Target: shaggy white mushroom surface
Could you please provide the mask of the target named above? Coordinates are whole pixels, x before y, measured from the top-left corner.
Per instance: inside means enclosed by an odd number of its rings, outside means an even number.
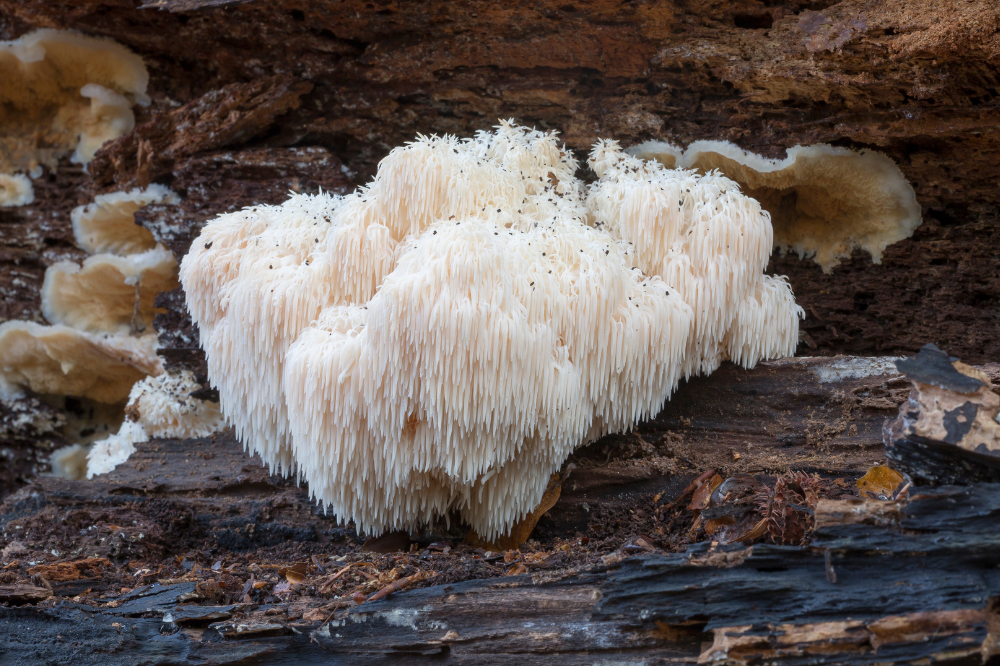
[[[189,394],[201,387],[189,370],[175,374],[166,373],[153,377],[147,377],[132,386],[125,411],[125,419],[118,432],[98,441],[85,453],[86,460],[83,471],[88,479],[111,471],[124,462],[136,451],[136,444],[147,442],[151,438],[195,438],[206,437],[224,428],[225,423],[216,403],[194,398]]]
[[[181,265],[181,279],[206,352],[211,380],[219,389],[222,410],[246,445],[274,467],[297,472],[326,507],[368,533],[417,526],[455,510],[486,539],[505,533],[537,505],[549,480],[573,449],[606,433],[623,431],[659,411],[682,377],[711,371],[728,358],[749,367],[761,359],[794,352],[800,312],[785,281],[762,275],[773,240],[768,214],[725,177],[672,170],[625,155],[612,140],[596,145],[590,161],[600,180],[588,187],[575,177],[578,164],[553,136],[505,123],[470,140],[425,136],[385,157],[373,182],[347,197],[294,195],[282,206],[260,206],[221,216],[208,223]]]

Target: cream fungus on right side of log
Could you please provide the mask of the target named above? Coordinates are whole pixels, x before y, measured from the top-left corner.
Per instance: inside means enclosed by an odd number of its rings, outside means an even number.
[[[413,528],[456,510],[486,540],[507,532],[537,506],[552,475],[573,449],[606,433],[620,432],[657,413],[683,377],[710,372],[728,358],[749,368],[759,360],[794,353],[801,313],[785,280],[763,275],[773,242],[769,216],[729,178],[673,170],[626,155],[613,140],[596,144],[589,160],[599,180],[589,187],[575,176],[578,163],[552,134],[505,123],[472,139],[425,136],[388,154],[373,181],[347,197],[294,195],[283,206],[255,206],[208,221],[182,263],[180,275],[224,412],[245,444],[273,467],[298,474],[323,505],[367,533]]]
[[[743,150],[727,141],[695,141],[685,150],[667,142],[649,141],[627,149],[630,154],[646,159],[655,159],[669,168],[694,169],[704,174],[715,170],[739,183],[745,194],[758,200],[771,215],[775,247],[782,251],[793,251],[802,258],[811,256],[827,274],[857,248],[867,251],[875,264],[881,263],[882,253],[887,246],[911,236],[921,221],[921,211],[913,189],[895,163],[886,155],[869,149],[855,150],[822,144],[790,147],[784,160],[771,159]]]

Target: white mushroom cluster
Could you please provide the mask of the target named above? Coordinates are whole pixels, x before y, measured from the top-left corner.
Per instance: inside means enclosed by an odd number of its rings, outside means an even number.
[[[552,135],[507,124],[473,138],[423,137],[388,154],[371,184],[346,197],[294,195],[282,206],[257,206],[210,220],[181,264],[181,279],[206,352],[211,382],[219,388],[222,410],[246,445],[272,466],[298,474],[325,506],[366,533],[414,527],[455,510],[486,539],[505,533],[539,503],[549,478],[573,449],[606,433],[619,432],[658,412],[683,377],[711,371],[727,358],[749,367],[761,359],[793,353],[801,311],[784,280],[763,276],[773,239],[768,214],[725,177],[673,170],[626,155],[612,140],[595,145],[590,162],[599,179],[589,187],[575,176],[578,164]]]

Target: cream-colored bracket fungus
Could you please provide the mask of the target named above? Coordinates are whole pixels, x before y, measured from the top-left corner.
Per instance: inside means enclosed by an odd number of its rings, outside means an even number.
[[[889,245],[909,237],[921,222],[921,212],[914,191],[894,162],[886,155],[870,150],[855,150],[822,144],[789,148],[785,160],[767,159],[724,141],[696,141],[683,150],[668,143],[651,141],[629,148],[630,153],[643,159],[655,159],[670,168],[696,169],[703,173],[717,170],[740,184],[746,194],[758,200],[771,215],[776,247],[783,251],[794,251],[801,257],[812,256],[827,274],[856,248],[868,251],[875,263],[881,263],[882,252]]]
[[[8,174],[0,173],[0,207],[13,207],[27,205],[34,201],[34,191],[30,179],[26,176],[22,174]]]
[[[95,255],[86,259],[81,266],[71,261],[58,262],[47,268],[41,294],[42,311],[47,320],[55,324],[63,324],[89,332],[138,332],[148,329],[157,310],[153,302],[158,293],[177,287],[176,271],[177,263],[171,251],[159,246],[154,249],[124,257],[110,254]]]
[[[135,188],[131,190],[98,195],[93,202],[73,209],[71,217],[75,241],[83,249],[93,254],[104,253],[123,255],[145,252],[157,248],[157,239],[150,230],[136,223],[134,215],[139,209],[151,204],[179,204],[180,198],[167,187],[151,183],[146,189]]]
[[[682,377],[711,371],[728,358],[749,367],[762,358],[791,354],[796,347],[799,310],[785,281],[762,275],[773,243],[769,217],[727,177],[676,171],[626,155],[612,140],[595,145],[590,162],[600,179],[588,188],[575,175],[578,164],[553,136],[507,124],[469,140],[425,136],[388,154],[371,184],[346,197],[294,195],[282,206],[258,206],[210,220],[183,261],[180,272],[191,312],[200,327],[211,379],[219,389],[222,410],[245,443],[271,466],[297,471],[323,505],[368,533],[417,526],[454,509],[486,539],[505,533],[539,503],[549,478],[573,449],[606,433],[623,431],[660,410]]]
[[[102,144],[131,130],[135,126],[132,104],[149,102],[146,93],[148,75],[141,58],[123,46],[107,39],[86,36],[72,31],[40,29],[13,41],[0,42],[0,151],[0,171],[33,171],[40,165],[54,166],[59,157],[71,152],[73,161],[87,165]]]
[[[10,400],[21,397],[29,390],[37,394],[66,395],[86,398],[102,403],[119,403],[127,398],[133,384],[148,375],[161,374],[163,365],[155,353],[156,334],[137,337],[126,335],[92,334],[61,325],[45,326],[25,321],[10,321],[0,325],[0,400]]]

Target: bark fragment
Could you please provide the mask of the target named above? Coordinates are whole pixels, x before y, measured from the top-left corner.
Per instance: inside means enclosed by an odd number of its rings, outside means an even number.
[[[134,131],[104,146],[89,165],[94,187],[104,190],[122,190],[154,181],[172,171],[175,163],[189,156],[246,142],[270,128],[277,117],[300,105],[300,98],[313,89],[313,84],[287,75],[277,75],[245,83],[235,83],[211,92],[172,111],[168,111],[136,127]]]

